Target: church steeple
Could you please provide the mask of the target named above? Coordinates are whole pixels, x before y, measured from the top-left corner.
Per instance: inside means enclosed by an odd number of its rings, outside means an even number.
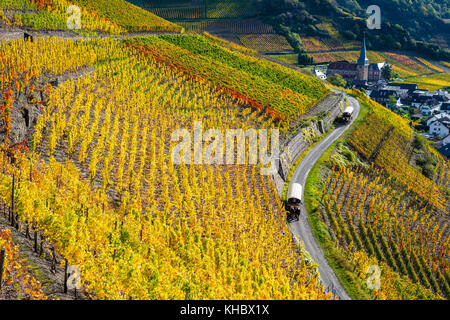
[[[361,66],[365,66],[369,64],[369,61],[367,57],[366,46],[365,34],[364,33],[363,42],[362,44],[360,56],[357,62],[357,64]]]

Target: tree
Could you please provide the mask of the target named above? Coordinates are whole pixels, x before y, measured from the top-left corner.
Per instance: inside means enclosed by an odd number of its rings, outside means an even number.
[[[398,73],[396,72],[395,71],[391,65],[387,64],[382,68],[381,73],[382,71],[382,77],[387,81],[389,81],[398,77]]]
[[[388,106],[392,108],[396,106],[397,104],[397,99],[392,95],[391,94],[388,98],[387,103]]]
[[[415,136],[412,144],[415,149],[420,150],[424,150],[426,146],[426,138],[424,136],[417,134]]]
[[[306,54],[308,53],[302,52],[298,54],[298,64],[301,65],[308,65],[314,63],[314,59]]]
[[[347,81],[339,74],[335,73],[337,74],[334,74],[328,78],[328,81],[332,84],[336,86],[345,87],[347,85]]]

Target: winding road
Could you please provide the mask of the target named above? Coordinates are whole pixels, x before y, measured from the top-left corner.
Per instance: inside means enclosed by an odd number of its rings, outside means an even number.
[[[304,248],[318,266],[321,280],[328,292],[333,292],[333,294],[343,300],[351,300],[338,280],[332,269],[328,264],[321,249],[315,239],[306,218],[304,205],[301,207],[302,213],[299,221],[290,223],[290,228],[293,235],[304,243]],[[298,166],[291,180],[291,184],[298,183],[304,186],[308,175],[314,165],[333,142],[337,140],[351,125],[353,121],[350,124],[339,126],[313,148],[304,158]],[[37,37],[48,37],[57,36],[71,38],[87,38],[78,34],[63,32],[34,32],[33,35]],[[5,40],[22,39],[24,30],[0,30],[0,41]],[[358,117],[360,111],[360,107],[358,101],[350,96],[346,96],[349,104],[355,108],[354,119]],[[130,37],[138,35],[156,36],[161,34],[149,33],[127,35],[126,37]]]
[[[321,249],[317,243],[312,233],[311,228],[306,218],[305,207],[301,207],[302,212],[299,221],[290,223],[290,229],[294,236],[299,238],[304,244],[304,249],[309,253],[311,257],[318,266],[321,279],[327,291],[332,292],[342,300],[350,300],[350,298],[338,280],[332,269],[328,264]],[[306,155],[297,168],[291,180],[290,184],[298,183],[304,186],[310,171],[314,165],[333,142],[337,140],[351,125],[354,121],[346,125],[339,126],[320,142]],[[354,120],[358,117],[360,110],[360,106],[357,100],[349,96],[346,96],[350,106],[354,107]]]

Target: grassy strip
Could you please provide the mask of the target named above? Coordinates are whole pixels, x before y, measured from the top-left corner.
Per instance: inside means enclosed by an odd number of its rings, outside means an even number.
[[[321,247],[328,263],[333,270],[341,284],[351,298],[357,300],[370,299],[362,286],[361,288],[361,283],[353,273],[353,267],[347,260],[346,253],[336,245],[332,239],[327,226],[320,218],[319,204],[320,200],[320,191],[318,188],[317,180],[319,179],[319,172],[321,167],[330,157],[338,142],[346,140],[357,126],[364,121],[369,111],[369,107],[360,100],[361,109],[358,117],[353,124],[350,130],[348,130],[327,149],[313,167],[308,175],[305,187],[305,192],[304,203],[307,214],[307,220],[311,227],[313,235]]]

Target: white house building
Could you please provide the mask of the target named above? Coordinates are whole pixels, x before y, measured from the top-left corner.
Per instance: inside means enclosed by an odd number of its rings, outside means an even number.
[[[430,134],[432,134],[438,136],[442,138],[447,137],[450,133],[450,121],[448,121],[444,119],[440,119],[431,123],[429,127],[430,127]]]
[[[435,113],[439,113],[440,112],[440,108],[441,104],[436,105],[428,104],[424,104],[426,105],[422,105],[420,109],[421,114],[425,116],[428,116]]]
[[[324,73],[319,70],[315,69],[314,72],[316,77],[322,80],[326,80],[327,78],[327,77]]]
[[[436,121],[442,119],[446,121],[450,121],[450,114],[439,114],[435,115],[427,120],[427,125],[428,127],[432,124],[431,123]]]

